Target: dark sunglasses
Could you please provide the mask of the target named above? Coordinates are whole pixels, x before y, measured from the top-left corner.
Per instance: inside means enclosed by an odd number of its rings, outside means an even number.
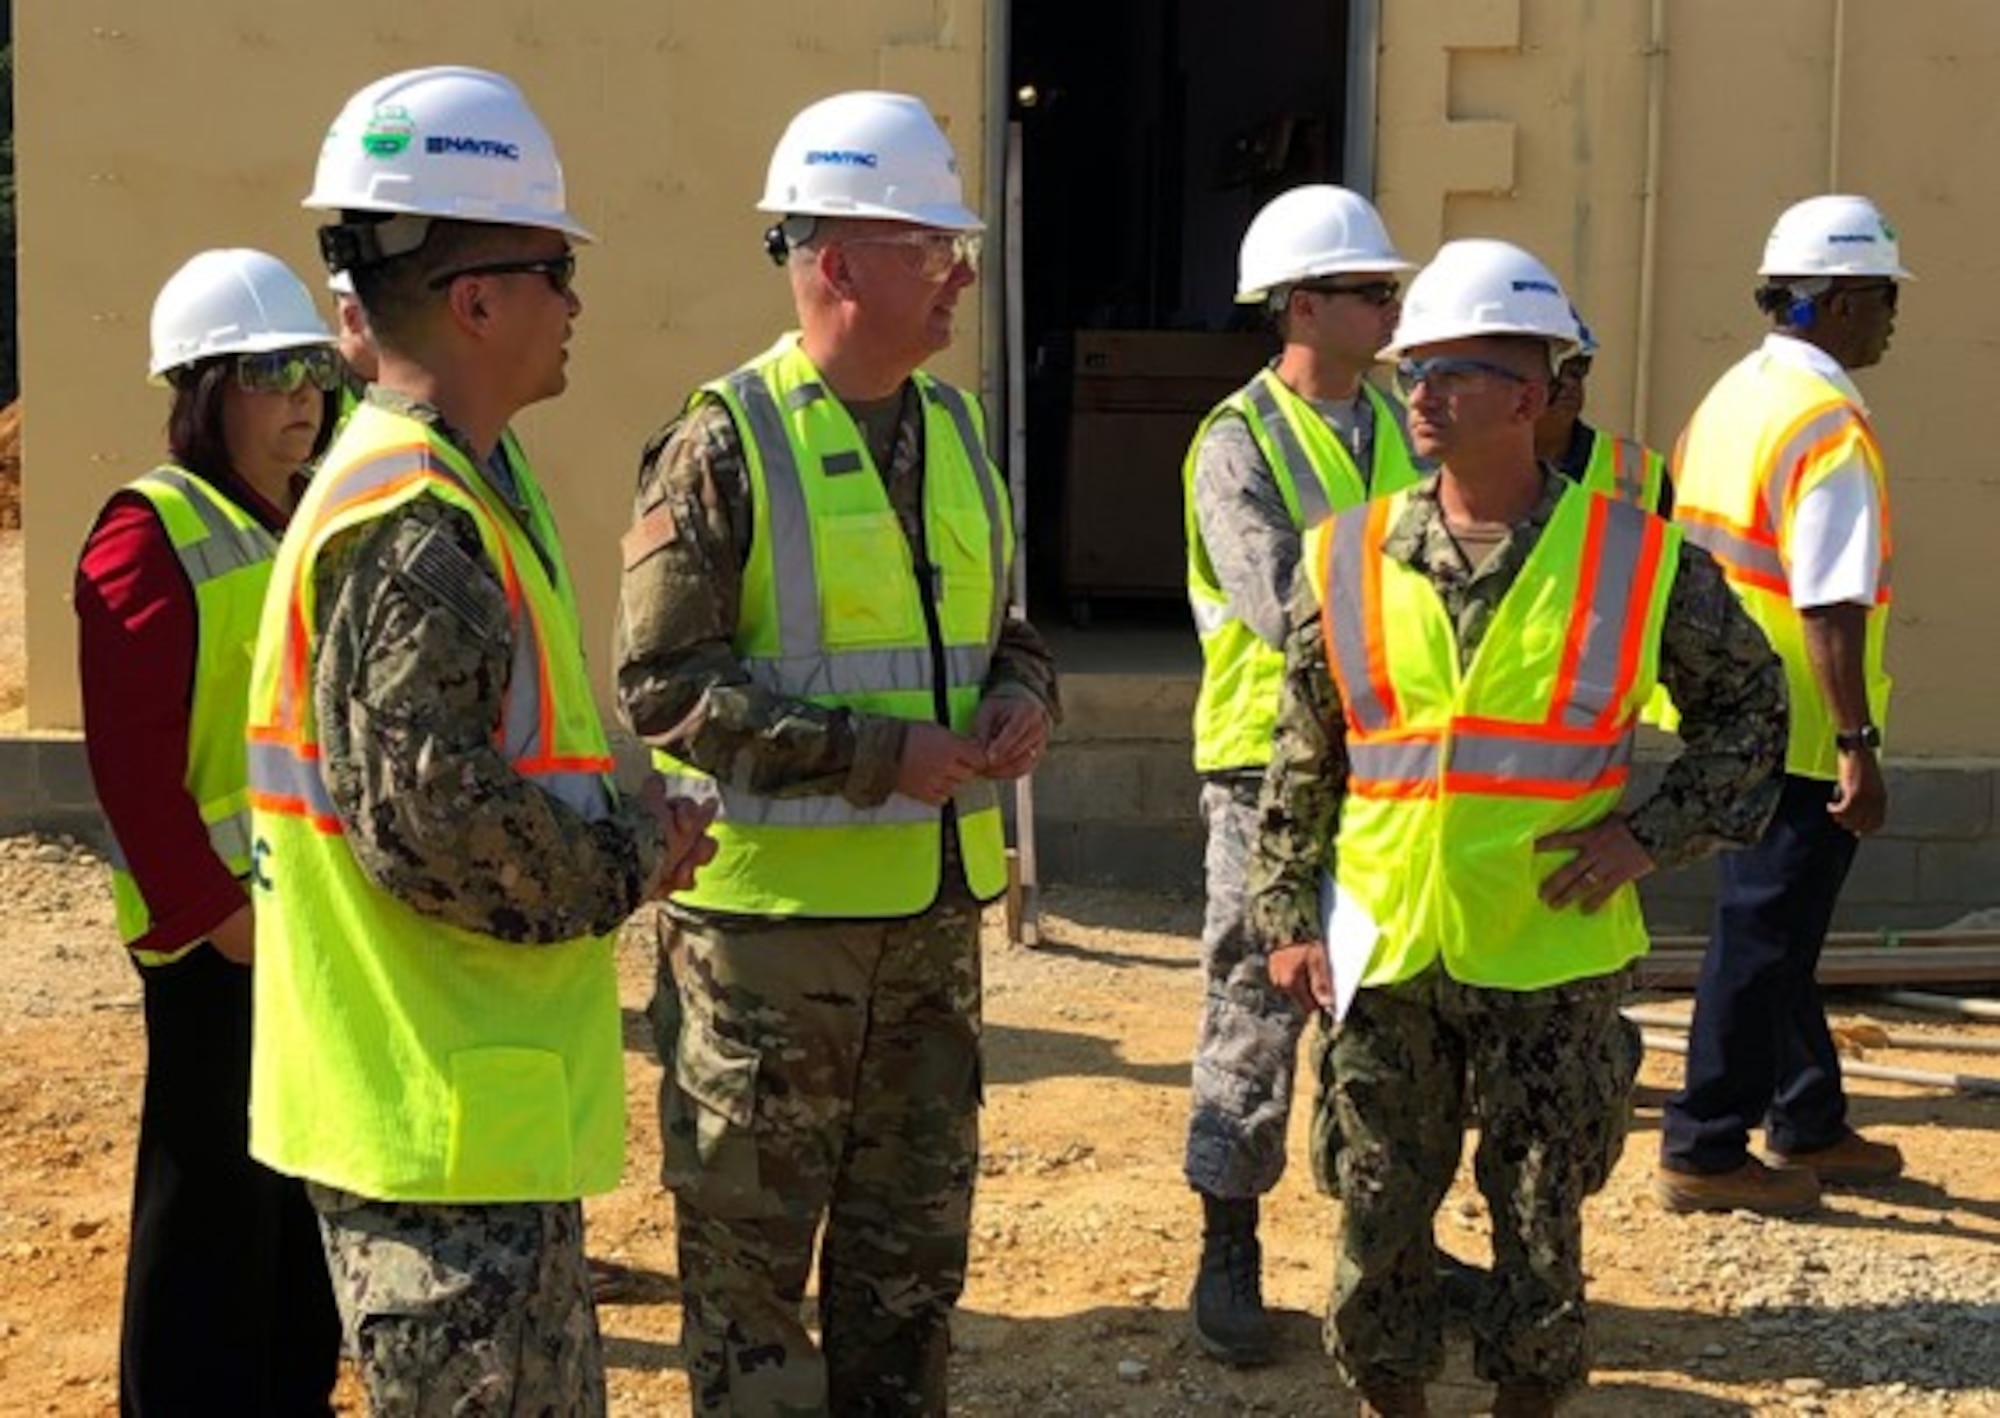
[[[1440,356],[1426,359],[1401,359],[1396,366],[1396,383],[1401,393],[1408,399],[1419,385],[1428,385],[1435,394],[1449,398],[1461,391],[1466,383],[1480,376],[1493,376],[1515,383],[1529,383],[1527,377],[1496,363],[1474,358]]]
[[[1382,279],[1348,284],[1337,284],[1329,282],[1301,282],[1293,288],[1313,294],[1329,296],[1351,296],[1371,306],[1385,307],[1397,301],[1400,295],[1400,281]]]
[[[435,276],[428,282],[431,290],[442,290],[460,278],[486,275],[535,274],[545,278],[556,294],[567,295],[571,291],[576,269],[576,255],[574,251],[566,251],[559,256],[529,260],[496,261],[451,269]]]
[[[286,350],[240,354],[235,357],[235,378],[244,390],[254,393],[291,394],[308,382],[324,393],[339,388],[343,375],[343,363],[337,351],[331,347],[315,346]]]

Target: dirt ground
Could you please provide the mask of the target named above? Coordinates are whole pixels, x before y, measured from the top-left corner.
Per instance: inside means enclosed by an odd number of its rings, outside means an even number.
[[[988,931],[987,1100],[972,1272],[957,1329],[953,1407],[966,1414],[1336,1414],[1353,1411],[1318,1341],[1338,1212],[1296,1164],[1266,1208],[1267,1298],[1282,1311],[1283,1354],[1272,1367],[1240,1374],[1208,1362],[1190,1341],[1184,1304],[1198,1237],[1198,1213],[1178,1172],[1197,991],[1195,902],[1136,894],[1060,889],[1049,894],[1043,947],[1015,948]],[[1658,1114],[1642,1109],[1615,1181],[1589,1208],[1589,1263],[1598,1358],[1592,1389],[1570,1410],[1581,1414],[2000,1413],[2000,1102],[1863,1082],[1853,1085],[1860,1122],[1910,1153],[1910,1179],[1870,1196],[1842,1195],[1812,1223],[1759,1223],[1754,1217],[1667,1218],[1646,1199]],[[20,838],[0,842],[0,934],[9,943],[0,1014],[0,1413],[92,1414],[114,1409],[116,1330],[143,1043],[136,982],[113,938],[103,866],[77,847]],[[591,1249],[639,1272],[635,1299],[603,1309],[614,1413],[685,1412],[671,1205],[656,1186],[655,1066],[642,1019],[651,966],[636,932],[622,951],[632,1141],[624,1185],[589,1206]],[[1485,1212],[1464,1177],[1439,1216],[1444,1245],[1473,1258],[1485,1256]],[[1449,1372],[1432,1394],[1440,1413],[1479,1412],[1490,1392],[1471,1377],[1465,1343],[1455,1341]],[[1947,1037],[1978,1033],[1841,1001],[1841,1012]],[[1977,1072],[1975,1055],[1894,1051],[1896,1063]],[[1669,1085],[1678,1062],[1650,1055],[1644,1082]],[[1293,1159],[1304,1156],[1303,1108],[1294,1113]]]

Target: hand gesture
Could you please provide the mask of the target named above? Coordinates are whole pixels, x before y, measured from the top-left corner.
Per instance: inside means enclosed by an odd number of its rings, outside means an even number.
[[[1049,714],[1039,703],[1021,698],[987,698],[978,705],[971,728],[972,736],[983,745],[986,757],[985,777],[998,780],[1017,779],[1032,770],[1045,750],[1050,730]]]
[[[934,806],[944,804],[962,784],[986,770],[986,753],[979,743],[935,723],[918,721],[909,723],[897,772],[896,792]]]

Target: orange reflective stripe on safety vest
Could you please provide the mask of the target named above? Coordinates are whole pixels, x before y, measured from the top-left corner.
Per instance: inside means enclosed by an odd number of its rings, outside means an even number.
[[[603,781],[616,765],[607,754],[569,755],[554,752],[556,704],[536,617],[525,613],[525,597],[516,560],[505,538],[481,527],[482,538],[499,576],[514,630],[510,671],[494,733],[495,745],[521,774],[588,819],[601,817],[606,809]],[[311,628],[305,623],[306,587],[293,586],[282,668],[268,720],[253,724],[249,733],[251,801],[264,811],[306,818],[320,832],[337,835],[342,829],[321,773],[321,750],[308,716]],[[367,505],[397,499],[416,484],[438,484],[477,504],[477,498],[451,469],[438,461],[427,443],[385,449],[348,473],[339,498],[324,505],[305,534],[315,538],[333,521]],[[311,561],[301,558],[296,574],[301,581],[312,574]]]
[[[1328,539],[1323,634],[1330,669],[1338,682],[1348,725],[1349,791],[1364,797],[1419,798],[1455,793],[1564,799],[1624,785],[1629,769],[1634,694],[1668,532],[1667,523],[1629,506],[1591,495],[1588,500],[1577,586],[1548,708],[1540,721],[1524,723],[1457,713],[1447,725],[1415,726],[1405,723],[1387,663],[1388,630],[1382,588],[1387,521],[1403,500],[1376,500],[1362,514],[1337,517]]]

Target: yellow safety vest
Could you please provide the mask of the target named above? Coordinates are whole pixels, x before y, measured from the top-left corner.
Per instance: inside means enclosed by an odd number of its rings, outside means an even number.
[[[780,696],[968,731],[977,708],[1001,625],[1015,540],[1006,486],[986,452],[981,414],[959,391],[919,372],[915,377],[924,416],[924,510],[931,574],[922,577],[857,425],[790,334],[759,358],[697,392],[689,407],[716,400],[728,410],[746,452],[755,522],[732,647],[755,683]],[[686,763],[660,753],[658,767],[693,790],[719,793],[718,856],[674,902],[696,909],[770,916],[896,918],[921,914],[937,901],[942,874],[944,810],[895,793],[874,808],[857,808],[838,795],[766,796],[712,778]],[[1004,839],[993,783],[973,779],[954,799],[960,857],[973,895],[991,900],[1005,887]]]
[[[572,604],[543,564],[562,565],[561,551],[524,463],[513,470],[532,509],[525,528],[457,449],[421,422],[369,403],[355,412],[305,498],[279,553],[251,682],[250,759],[258,923],[250,1151],[271,1167],[377,1199],[464,1203],[567,1199],[615,1187],[624,1161],[622,1053],[612,935],[534,946],[501,942],[424,916],[375,886],[357,865],[323,779],[311,672],[316,650],[315,560],[330,539],[423,496],[446,502],[471,517],[509,603],[514,657],[494,745],[520,773],[578,814],[597,821],[613,811],[612,762],[587,678]]]
[[[1660,453],[1634,441],[1594,428],[1592,450],[1581,481],[1586,488],[1634,505],[1647,512],[1657,512],[1666,478],[1666,461]]]
[[[1616,807],[1627,781],[1637,715],[1655,681],[1659,638],[1677,568],[1679,533],[1662,519],[1571,485],[1506,595],[1468,668],[1462,671],[1456,631],[1438,593],[1423,574],[1384,553],[1383,544],[1409,500],[1408,492],[1337,515],[1307,535],[1305,566],[1321,606],[1328,662],[1345,708],[1349,770],[1333,861],[1336,882],[1378,932],[1362,986],[1383,986],[1410,979],[1439,961],[1449,977],[1476,986],[1523,991],[1614,973],[1648,948],[1637,892],[1626,885],[1594,915],[1544,905],[1537,888],[1566,855],[1535,850],[1537,838],[1597,822]]]
[[[1876,437],[1863,414],[1833,382],[1759,350],[1724,374],[1697,409],[1675,452],[1676,517],[1690,540],[1709,551],[1785,666],[1790,702],[1787,773],[1831,782],[1838,778],[1837,725],[1812,670],[1804,635],[1804,618],[1791,599],[1789,568],[1793,559],[1794,514],[1802,497],[1858,452],[1870,473],[1881,511],[1881,570],[1875,604],[1867,619],[1863,666],[1871,721],[1886,731],[1891,680],[1883,665],[1890,593],[1891,538],[1885,464]]]
[[[1412,485],[1421,477],[1407,444],[1401,407],[1364,382],[1375,417],[1370,475],[1365,480],[1349,451],[1318,412],[1267,368],[1211,411],[1194,436],[1183,467],[1184,519],[1188,552],[1187,592],[1205,663],[1193,720],[1194,766],[1201,773],[1260,768],[1269,763],[1283,672],[1283,652],[1265,643],[1233,610],[1216,574],[1199,527],[1194,488],[1199,449],[1212,424],[1226,414],[1242,418],[1271,472],[1295,527],[1303,529],[1340,510]]]
[[[197,634],[184,783],[206,826],[211,850],[240,880],[250,873],[250,820],[244,739],[253,646],[278,540],[257,519],[199,475],[167,464],[128,484],[126,489],[145,497],[157,513],[193,594]],[[116,918],[121,937],[128,945],[146,935],[154,918],[113,837],[112,882]],[[171,963],[202,942],[194,939],[170,951],[134,950],[134,959],[147,966]]]

